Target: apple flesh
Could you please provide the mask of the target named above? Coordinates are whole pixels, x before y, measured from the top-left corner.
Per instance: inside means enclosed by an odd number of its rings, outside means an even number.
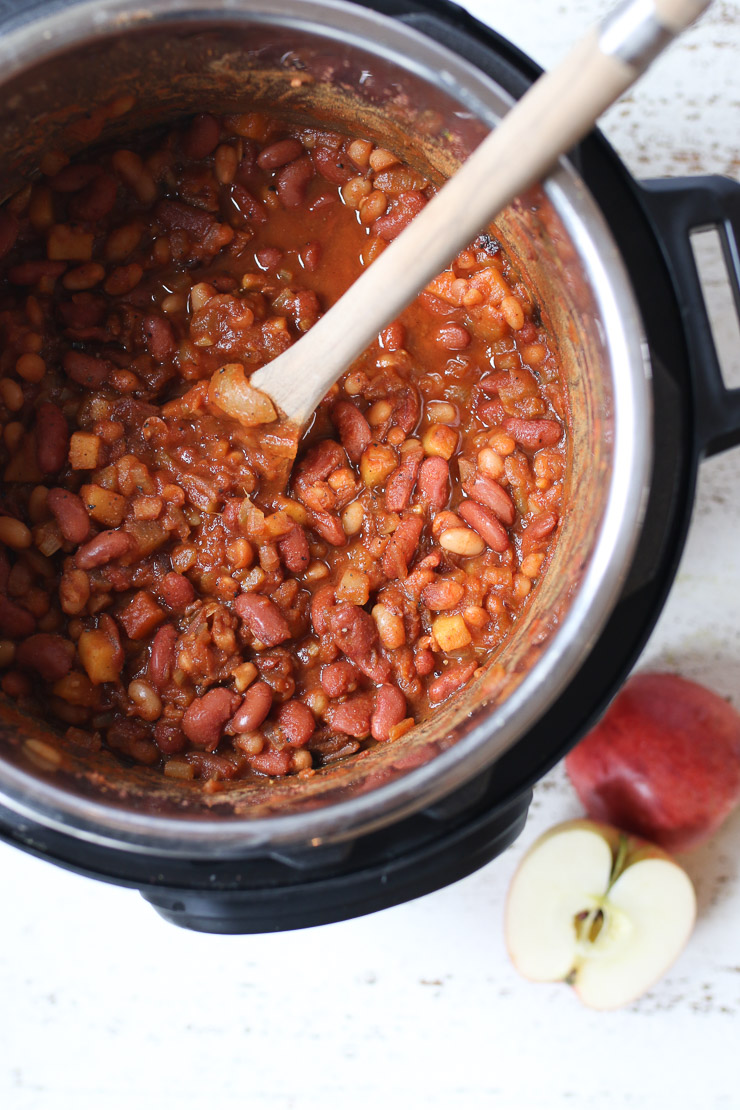
[[[505,912],[505,939],[513,964],[524,977],[541,982],[569,981],[584,1004],[598,1010],[616,1009],[638,998],[668,970],[685,946],[697,916],[693,884],[681,867],[659,848],[623,834],[616,828],[583,819],[562,824],[540,837],[525,855],[510,885]]]
[[[629,679],[600,722],[565,759],[566,770],[588,814],[594,819],[611,823],[654,842],[670,852],[682,852],[694,848],[714,832],[740,800],[740,714],[715,693],[698,684],[672,674],[642,673]]]

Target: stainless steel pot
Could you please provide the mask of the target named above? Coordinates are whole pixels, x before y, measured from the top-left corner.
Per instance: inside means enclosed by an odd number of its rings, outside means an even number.
[[[568,509],[546,574],[504,648],[473,687],[397,743],[360,754],[305,781],[228,785],[221,794],[204,796],[195,784],[174,784],[143,768],[125,770],[106,755],[86,758],[8,704],[0,707],[0,802],[20,818],[95,844],[165,857],[236,856],[248,849],[327,844],[385,827],[445,796],[489,766],[542,718],[584,661],[616,603],[639,532],[647,489],[651,452],[649,367],[639,313],[610,231],[577,174],[564,160],[545,186],[514,204],[497,222],[497,233],[532,289],[564,362],[571,412]],[[505,112],[510,100],[501,89],[459,57],[408,27],[353,5],[327,0],[159,0],[143,6],[126,0],[96,0],[35,19],[0,38],[2,197],[8,196],[34,174],[45,149],[75,153],[88,141],[104,141],[196,111],[265,106],[292,116],[298,113],[379,140],[441,180]],[[40,765],[28,740],[42,735],[60,755]],[[111,115],[107,107],[133,92],[137,103],[125,115]]]

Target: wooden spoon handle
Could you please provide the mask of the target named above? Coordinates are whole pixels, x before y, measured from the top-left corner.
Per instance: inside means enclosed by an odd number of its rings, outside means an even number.
[[[600,114],[628,88],[675,35],[698,16],[711,0],[627,0],[581,40],[558,67],[540,77],[428,204],[299,342],[252,376],[251,384],[269,395],[288,418],[302,426],[330,387],[377,335],[458,252],[467,245],[517,194],[539,180],[560,156],[586,134]]]

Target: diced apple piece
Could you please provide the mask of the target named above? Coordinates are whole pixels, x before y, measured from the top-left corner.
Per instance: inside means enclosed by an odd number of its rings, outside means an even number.
[[[208,391],[208,402],[221,410],[246,427],[252,427],[277,421],[277,413],[271,400],[268,395],[252,387],[247,380],[243,365],[238,363],[230,363],[219,369],[211,379]]]
[[[165,618],[165,614],[148,591],[140,590],[132,599],[120,614],[119,620],[129,638],[133,640],[145,639]]]
[[[81,486],[80,494],[88,514],[96,520],[110,528],[117,528],[122,522],[126,512],[127,502],[126,498],[116,493],[93,484]]]
[[[398,459],[394,450],[390,447],[380,444],[370,444],[362,454],[359,465],[361,478],[366,487],[372,488],[383,483],[398,465]]]
[[[78,642],[78,653],[83,666],[91,682],[96,685],[108,682],[118,682],[123,663],[120,650],[102,630],[84,630],[80,635]]]
[[[350,567],[345,570],[336,590],[337,598],[362,607],[368,603],[370,592],[370,580],[367,574]]]
[[[445,652],[454,652],[470,644],[472,640],[472,636],[461,614],[445,617],[439,617],[432,623],[432,634],[440,649]]]
[[[562,824],[542,836],[526,853],[510,885],[505,914],[506,944],[515,967],[528,979],[547,982],[569,980],[583,1004],[604,1011],[626,1005],[648,990],[673,964],[691,935],[696,913],[696,899],[691,881],[681,867],[658,847],[628,836],[613,827],[584,820]]]
[[[70,467],[74,470],[88,470],[95,469],[100,466],[102,453],[102,441],[100,436],[85,432],[74,432],[71,437],[68,456]]]

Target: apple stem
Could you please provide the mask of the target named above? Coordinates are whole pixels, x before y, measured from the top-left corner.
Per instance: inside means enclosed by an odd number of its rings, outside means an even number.
[[[624,833],[620,833],[616,856],[615,856],[608,884],[607,893],[624,869],[629,846],[628,843],[628,838]]]

